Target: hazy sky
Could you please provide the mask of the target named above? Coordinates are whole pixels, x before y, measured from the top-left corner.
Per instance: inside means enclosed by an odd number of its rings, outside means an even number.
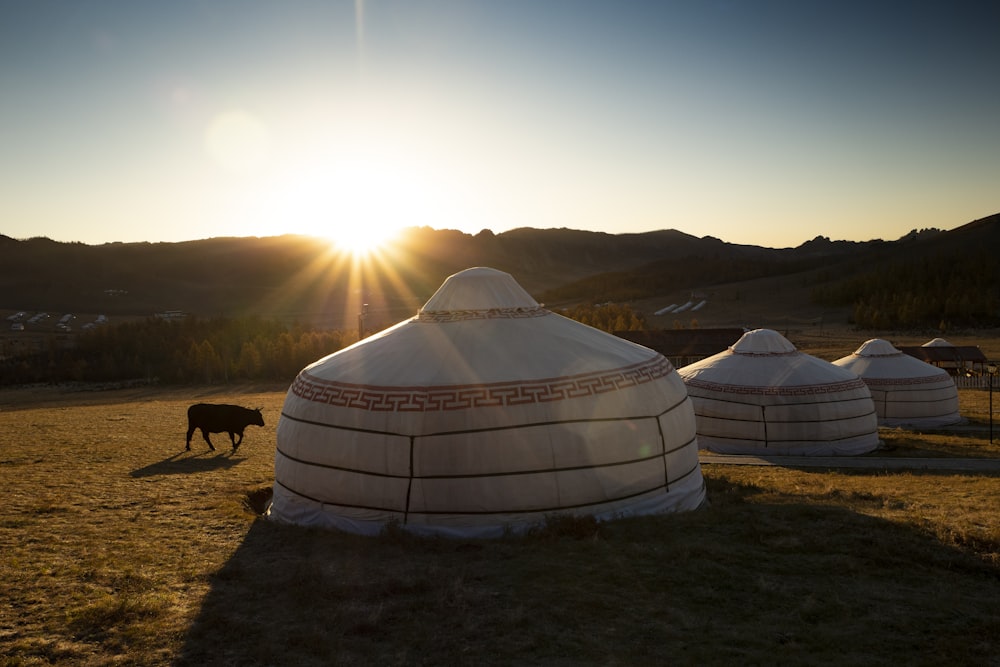
[[[665,229],[771,247],[795,246],[818,235],[851,240],[894,239],[917,227],[952,228],[1000,210],[1000,3],[993,1],[767,0],[639,1],[537,0],[0,0],[0,233],[17,238],[45,236],[62,241],[176,241],[217,236],[338,235],[390,226],[424,225],[467,231],[562,227],[620,233]]]

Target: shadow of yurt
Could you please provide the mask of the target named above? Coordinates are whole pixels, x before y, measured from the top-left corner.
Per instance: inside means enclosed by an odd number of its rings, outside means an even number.
[[[766,495],[759,486],[709,477],[712,505],[702,511],[638,517],[590,525],[585,533],[543,529],[497,539],[461,540],[417,536],[394,528],[375,538],[257,520],[224,566],[210,578],[210,587],[186,636],[177,665],[361,665],[662,664],[668,662],[722,664],[990,664],[1000,650],[995,601],[1000,594],[996,568],[968,552],[942,543],[910,522],[891,522],[865,513],[885,504],[877,493],[857,494],[830,489],[812,501]],[[861,508],[856,512],[836,505],[847,497]]]
[[[274,495],[270,518],[295,525],[328,527],[363,534],[377,534],[390,523],[412,533],[458,537],[494,537],[531,528],[550,514],[587,515],[598,519],[696,509],[706,500],[697,451],[694,415],[685,388],[670,362],[657,352],[543,309],[508,273],[477,266],[449,277],[414,317],[303,368],[288,391],[277,430]]]
[[[851,354],[831,362],[855,373],[867,384],[874,400],[879,425],[888,427],[933,428],[956,424],[962,421],[956,384],[949,372],[902,352],[887,341],[880,339],[869,339]]]
[[[821,456],[858,455],[876,449],[879,443],[877,416],[870,391],[864,381],[851,371],[800,351],[782,335],[770,329],[757,329],[746,333],[725,351],[679,369],[695,411],[699,447],[716,453]]]

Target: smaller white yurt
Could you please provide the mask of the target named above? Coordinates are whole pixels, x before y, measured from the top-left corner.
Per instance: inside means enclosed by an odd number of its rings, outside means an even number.
[[[923,344],[922,347],[955,347],[945,339],[939,337],[937,337]]]
[[[450,276],[414,317],[303,368],[287,393],[278,428],[272,518],[297,525],[327,527],[363,534],[377,534],[389,523],[415,533],[459,537],[492,537],[527,529],[553,514],[588,515],[604,520],[627,516],[696,509],[706,498],[698,456],[694,413],[682,382],[668,360],[656,352],[544,309],[505,272],[478,266]]]
[[[889,426],[936,427],[961,422],[957,387],[948,372],[902,352],[886,340],[872,339],[867,341],[852,354],[832,362],[860,376],[870,388],[880,425]]]
[[[825,456],[863,454],[878,447],[878,422],[870,391],[862,379],[853,372],[797,350],[793,344],[775,330],[759,329],[746,333],[727,350],[677,370],[686,385],[695,410],[699,447],[718,453]]]
[[[955,346],[945,339],[937,337],[919,346],[927,348],[938,348],[934,351],[938,353],[944,357],[936,361],[938,368],[944,369],[948,372],[954,372],[961,368],[963,365],[958,352]],[[939,358],[937,353],[934,358]]]

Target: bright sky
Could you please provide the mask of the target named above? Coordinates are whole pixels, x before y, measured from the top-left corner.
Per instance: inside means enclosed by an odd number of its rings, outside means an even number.
[[[933,2],[913,0],[665,0],[661,2],[568,0],[0,0],[0,233],[17,238],[37,236],[87,243],[190,240],[216,236],[343,235],[411,225],[497,233],[517,227],[566,228],[621,233],[666,229],[768,247],[796,246],[818,235],[847,240],[896,239],[915,227],[953,227],[1000,211],[1000,4],[993,0]]]

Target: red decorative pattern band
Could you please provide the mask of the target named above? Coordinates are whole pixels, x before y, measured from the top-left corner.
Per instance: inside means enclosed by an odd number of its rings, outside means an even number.
[[[747,357],[785,357],[796,356],[802,353],[798,350],[794,350],[785,352],[755,352],[739,351],[730,347],[729,350],[732,354]]]
[[[293,394],[304,400],[327,404],[331,406],[377,412],[420,412],[456,410],[489,407],[507,407],[588,397],[638,386],[667,376],[675,370],[672,365],[664,356],[658,355],[651,359],[618,369],[548,379],[431,387],[399,387],[352,384],[316,378],[302,370],[289,389]]]
[[[892,386],[911,385],[940,384],[954,386],[954,382],[948,374],[943,373],[935,376],[900,378],[863,378],[866,383],[870,386]]]
[[[419,311],[416,319],[420,322],[447,323],[459,321],[493,319],[514,319],[539,317],[548,315],[552,312],[539,306],[531,307],[498,308],[479,310]]]
[[[883,354],[874,354],[868,353],[861,355],[855,353],[850,356],[861,359],[882,358],[882,359],[887,358],[902,357],[904,353],[896,351],[898,352],[887,353]]]
[[[687,388],[695,388],[727,394],[795,396],[829,394],[868,388],[865,383],[860,377],[855,379],[834,383],[811,385],[773,386],[760,386],[734,385],[703,381],[695,379],[684,379]]]

